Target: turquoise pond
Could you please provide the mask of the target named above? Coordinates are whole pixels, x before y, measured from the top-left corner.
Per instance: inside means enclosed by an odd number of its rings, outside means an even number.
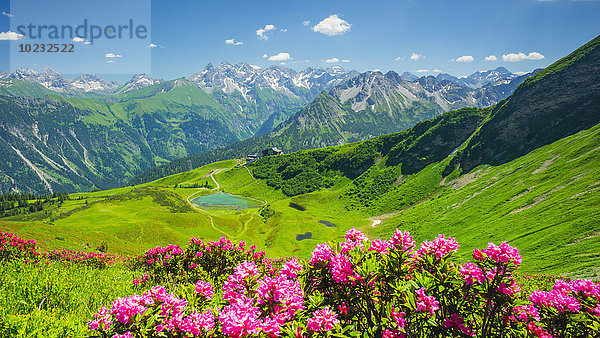
[[[206,209],[242,209],[259,207],[261,203],[259,201],[242,197],[234,195],[228,193],[218,192],[218,193],[207,195],[197,197],[191,200],[194,204],[201,208]]]

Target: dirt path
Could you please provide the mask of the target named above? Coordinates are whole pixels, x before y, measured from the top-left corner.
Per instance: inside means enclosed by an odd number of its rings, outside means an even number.
[[[196,188],[199,189],[187,197],[187,202],[195,206],[190,200],[192,197],[203,190],[218,190],[220,187],[219,183],[216,180],[213,175],[216,174],[226,169],[218,169],[216,170],[211,172],[208,176],[215,182],[216,186],[215,188],[210,189],[202,187],[200,188]]]
[[[243,167],[247,170],[250,176],[254,181],[256,184],[257,182],[257,181],[254,176],[253,176],[251,172],[247,167],[247,166],[244,165]]]
[[[255,184],[258,184],[258,180],[254,177],[249,169],[244,165],[243,167],[247,170],[250,176],[254,181]],[[262,200],[250,197],[246,197],[252,199],[264,202],[265,205],[268,204],[267,200]]]
[[[218,169],[212,172],[211,172],[210,176],[215,183],[216,185],[216,187],[211,190],[218,190],[220,187],[219,183],[218,183],[214,177],[214,174],[217,174],[226,169]]]
[[[254,214],[252,214],[250,218],[244,223],[243,229],[236,238],[240,237],[242,235],[247,231],[248,227],[248,225],[256,215]]]
[[[210,220],[211,226],[213,229],[223,234],[230,239],[234,238],[233,236],[215,226],[213,217],[210,213],[205,210],[198,207],[198,206],[191,202],[191,198],[203,190],[217,190],[221,187],[214,177],[214,175],[226,169],[218,169],[210,172],[210,176],[215,183],[217,187],[210,189],[204,187],[200,188],[195,192],[188,196],[187,201],[192,207],[204,214],[208,216]]]

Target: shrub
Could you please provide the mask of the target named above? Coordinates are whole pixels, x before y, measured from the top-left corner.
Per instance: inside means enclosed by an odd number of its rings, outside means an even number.
[[[586,280],[557,280],[551,289],[525,292],[517,282],[515,271],[522,263],[519,251],[505,242],[498,245],[489,243],[485,249],[474,249],[472,262],[458,262],[454,256],[460,246],[454,238],[441,235],[417,246],[409,233],[397,230],[391,238],[370,240],[360,231],[353,229],[347,232],[343,242],[330,242],[317,245],[308,261],[303,262],[296,259],[268,260],[263,253],[245,249],[245,243],[235,244],[223,238],[218,242],[204,243],[193,239],[185,250],[174,246],[151,250],[138,258],[133,267],[144,271],[144,283],[167,283],[175,293],[169,295],[159,284],[139,295],[117,300],[110,307],[101,309],[90,322],[90,327],[105,336],[128,335],[143,337],[173,336],[286,337],[346,336],[381,337],[457,337],[470,336],[489,337],[526,336],[549,337],[589,336],[600,328],[600,285]]]

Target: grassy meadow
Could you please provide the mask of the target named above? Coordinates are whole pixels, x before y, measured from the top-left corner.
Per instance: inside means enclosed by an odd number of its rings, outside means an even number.
[[[1,262],[0,267],[0,337],[82,337],[90,335],[86,323],[100,307],[110,304],[116,297],[131,295],[134,291],[133,272],[122,266],[113,266],[108,269],[100,270],[79,265],[69,266],[58,263],[40,266],[17,260]]]
[[[455,236],[461,245],[461,253],[468,255],[472,249],[493,242],[507,241],[521,250],[524,257],[523,271],[597,276],[600,241],[598,234],[600,215],[600,173],[597,169],[600,153],[600,125],[538,149],[513,161],[497,166],[483,165],[465,175],[453,174],[443,179],[441,172],[447,159],[429,166],[417,173],[396,181],[394,189],[377,197],[371,206],[364,208],[352,208],[346,194],[355,183],[340,175],[332,187],[290,197],[250,174],[253,167],[238,166],[239,160],[221,161],[187,172],[166,177],[146,184],[103,191],[73,194],[61,205],[39,212],[5,218],[0,221],[0,228],[36,240],[42,249],[57,249],[94,250],[106,242],[109,252],[122,255],[138,254],[151,247],[186,243],[192,236],[206,241],[215,240],[222,236],[256,245],[272,257],[308,257],[315,245],[333,239],[339,239],[351,227],[361,228],[372,237],[389,237],[395,228],[409,230],[419,241],[430,240],[440,233]],[[218,191],[244,196],[261,201],[261,207],[238,210],[202,210],[189,201],[195,197]],[[363,174],[363,181],[373,180],[374,170],[383,166],[384,159]],[[335,226],[327,226],[318,221],[325,221]],[[301,205],[301,211],[289,205]],[[372,228],[374,219],[381,222]]]
[[[73,194],[61,206],[31,214],[5,218],[0,221],[0,226],[3,230],[18,233],[21,237],[36,239],[41,249],[54,249],[93,250],[106,241],[109,252],[122,255],[137,254],[151,247],[169,244],[185,244],[192,236],[206,241],[215,240],[222,236],[255,244],[272,256],[292,256],[307,257],[316,244],[335,238],[341,238],[348,228],[370,224],[365,214],[358,212],[346,212],[343,203],[338,202],[338,190],[327,190],[290,198],[254,178],[246,167],[235,168],[237,161],[231,160],[214,163],[188,172],[171,176],[138,186],[88,193]],[[190,200],[203,194],[215,193],[221,191],[260,200],[262,205],[272,210],[272,215],[263,216],[260,208],[237,210],[203,210],[194,206]],[[296,242],[296,235],[302,235],[312,232],[312,238]],[[306,211],[300,211],[289,206],[292,201],[305,207]],[[337,227],[328,227],[318,222],[322,220],[329,222]],[[185,188],[208,183],[209,188]]]

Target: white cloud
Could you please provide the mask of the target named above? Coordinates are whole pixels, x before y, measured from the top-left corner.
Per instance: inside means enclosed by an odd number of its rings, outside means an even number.
[[[377,68],[372,71],[374,72],[381,72],[381,70]]]
[[[89,41],[85,41],[84,44],[86,45],[90,45],[93,43]]]
[[[227,39],[229,40],[225,40],[225,44],[230,45],[243,45],[244,43],[245,42],[237,41],[236,43],[235,39]]]
[[[282,65],[286,65],[286,63],[284,62],[279,63]]]
[[[259,29],[256,31],[256,35],[261,39],[266,40],[268,40],[269,36],[265,34],[270,31],[275,30],[275,26],[271,24],[267,24],[264,28]]]
[[[419,69],[414,72],[420,73],[423,73],[430,72],[429,70],[425,69]]]
[[[280,29],[281,32],[287,32],[287,29]]]
[[[484,61],[497,61],[497,57],[494,55],[490,55],[486,57],[485,56]]]
[[[154,48],[158,47],[163,48],[163,46],[152,43],[151,42],[148,46],[147,44],[147,48]]]
[[[410,57],[411,60],[416,61],[422,58],[424,58],[421,54],[415,53],[413,52]]]
[[[466,56],[461,56],[455,59],[454,61],[464,63],[470,63],[474,61],[474,60],[473,56],[469,55],[464,55]]]
[[[443,71],[440,69],[434,69],[433,72],[437,73],[441,73]]]
[[[113,52],[108,52],[110,53],[106,53],[105,56],[107,58],[121,58],[122,56],[122,55],[111,53]]]
[[[15,15],[8,13],[4,11],[3,10],[2,15],[6,16],[10,18],[14,18],[15,16]]]
[[[85,40],[83,38],[79,37],[74,37],[72,40],[72,41],[77,42],[84,42]]]
[[[394,59],[397,61],[402,61],[406,58],[403,56],[399,56]]]
[[[8,31],[6,32],[0,32],[0,40],[17,40],[25,38],[25,36],[21,34],[15,33],[17,32]]]
[[[514,73],[515,74],[520,75],[524,75],[528,73],[529,72],[519,71]]]
[[[316,25],[312,27],[312,30],[319,33],[330,36],[340,35],[344,33],[350,29],[352,25],[343,19],[339,18],[338,14],[333,14],[323,20]]]
[[[520,52],[518,53],[511,53],[502,55],[502,57],[503,61],[508,62],[518,62],[524,60],[540,60],[545,58],[545,56],[537,52],[532,52],[528,54],[527,54]]]
[[[329,63],[335,63],[342,62],[347,63],[351,61],[347,59],[340,59],[336,57],[334,57],[329,59],[324,60],[324,62]]]
[[[267,54],[263,54],[262,58],[266,58],[264,59],[268,58],[268,55]]]
[[[108,60],[107,63],[113,63],[116,61],[112,60]]]
[[[309,26],[310,25],[310,21],[308,20],[302,22],[303,26]]]
[[[291,58],[289,53],[283,52],[281,52],[277,54],[269,57],[268,60],[271,61],[283,61],[290,60]]]

